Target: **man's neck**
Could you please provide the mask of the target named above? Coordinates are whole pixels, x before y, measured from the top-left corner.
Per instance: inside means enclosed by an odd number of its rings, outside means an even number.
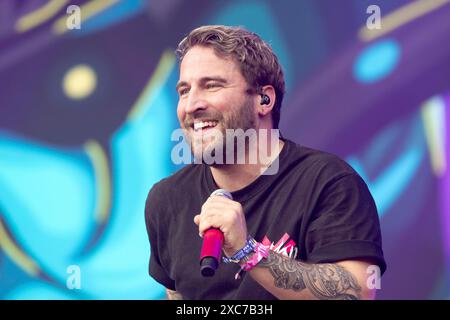
[[[231,192],[239,190],[247,186],[257,179],[261,174],[279,155],[284,145],[284,141],[280,140],[278,142],[278,150],[276,150],[269,155],[270,161],[264,164],[259,161],[255,164],[240,164],[226,165],[214,167],[210,167],[214,179],[219,188],[227,190]]]

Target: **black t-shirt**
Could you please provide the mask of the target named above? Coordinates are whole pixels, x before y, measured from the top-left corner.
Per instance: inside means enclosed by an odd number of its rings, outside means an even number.
[[[233,199],[242,205],[246,219],[248,234],[260,242],[272,243],[272,250],[309,263],[324,263],[352,259],[371,259],[384,271],[386,267],[382,251],[380,226],[375,203],[365,183],[349,165],[334,155],[295,144],[287,139],[279,157],[279,169],[276,175],[262,175],[249,185],[232,193]],[[185,299],[276,299],[245,272],[239,280],[233,279],[239,265],[221,263],[213,278],[205,278],[200,274],[199,259],[202,242],[193,219],[201,211],[201,207],[214,190],[218,189],[208,165],[192,164],[186,166],[171,176],[162,180],[153,186],[148,195],[145,213],[147,229],[151,246],[149,274],[167,288],[178,291]]]

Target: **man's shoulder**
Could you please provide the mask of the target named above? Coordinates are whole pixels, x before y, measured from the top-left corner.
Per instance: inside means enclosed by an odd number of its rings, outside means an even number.
[[[203,170],[203,165],[197,164],[189,164],[180,169],[169,176],[164,178],[157,182],[153,185],[152,190],[158,190],[158,192],[170,193],[175,192],[179,193],[186,189],[190,189],[200,181]]]
[[[202,170],[201,165],[195,165],[188,165],[180,169],[171,175],[153,184],[148,193],[145,207],[146,215],[150,213],[150,208],[166,208],[171,207],[173,203],[177,203],[191,191],[199,186],[202,176]]]
[[[350,174],[357,174],[355,170],[343,159],[339,156],[335,154],[303,145],[290,141],[290,157],[298,160],[297,168],[301,168],[307,170],[312,173],[330,175],[334,176],[338,175],[338,176]]]

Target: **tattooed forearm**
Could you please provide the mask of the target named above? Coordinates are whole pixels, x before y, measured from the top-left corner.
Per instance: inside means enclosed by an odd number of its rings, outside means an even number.
[[[295,291],[301,291],[308,288],[312,294],[319,299],[348,300],[361,299],[361,288],[351,273],[347,271],[341,266],[334,264],[309,264],[296,260],[285,257],[271,251],[267,259],[263,259],[257,266],[268,268],[274,279],[274,283],[276,287],[286,289],[291,289]]]
[[[183,298],[181,294],[175,291],[167,289],[166,292],[167,290],[167,299],[170,300],[183,300]]]

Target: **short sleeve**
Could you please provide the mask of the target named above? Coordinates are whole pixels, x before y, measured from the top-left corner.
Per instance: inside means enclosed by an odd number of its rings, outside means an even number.
[[[373,261],[379,266],[382,273],[386,270],[386,265],[383,255],[381,233],[379,219],[375,203],[365,183],[357,173],[347,173],[328,182],[321,191],[317,204],[311,216],[305,239],[305,246],[308,262],[317,263],[328,263],[341,260],[362,259],[369,259]]]
[[[162,256],[164,256],[164,247],[162,246],[165,242],[163,229],[160,229],[165,225],[160,221],[162,212],[162,208],[161,204],[163,200],[160,196],[156,184],[150,191],[146,200],[145,213],[145,217],[147,232],[149,238],[150,246],[149,275],[153,277],[156,281],[160,283],[170,290],[175,290],[175,281],[169,277],[168,273],[164,267],[162,261]]]

